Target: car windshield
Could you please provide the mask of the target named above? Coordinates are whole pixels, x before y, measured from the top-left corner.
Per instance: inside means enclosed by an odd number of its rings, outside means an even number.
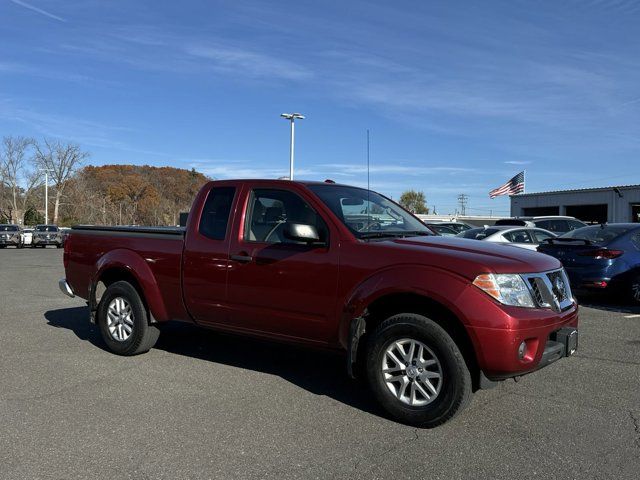
[[[375,192],[360,188],[327,184],[309,185],[309,187],[320,199],[349,229],[356,237],[361,239],[394,236],[433,235],[428,227],[397,204]]]
[[[453,230],[457,233],[460,233],[467,230],[473,228],[468,225],[463,223],[444,223],[443,225]]]
[[[491,228],[473,228],[458,234],[458,237],[471,239],[475,239],[480,240],[488,237],[494,234],[499,231],[499,229]]]
[[[56,232],[58,231],[58,227],[54,226],[37,226],[36,229],[36,231],[41,232]]]
[[[0,225],[0,231],[17,231],[18,229],[18,227],[13,225]]]
[[[600,245],[604,245],[630,230],[633,227],[625,226],[616,226],[601,225],[597,226],[590,226],[577,229],[568,232],[560,236],[559,238],[570,238],[578,240],[586,240],[594,244]]]
[[[456,236],[458,232],[457,232],[451,228],[451,227],[439,224],[429,224],[429,226],[439,234],[443,236]]]

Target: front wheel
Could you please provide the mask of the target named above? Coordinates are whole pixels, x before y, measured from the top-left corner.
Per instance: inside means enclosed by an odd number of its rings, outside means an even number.
[[[446,331],[435,322],[424,316],[415,314],[399,314],[391,317],[383,322],[373,331],[369,340],[366,365],[369,384],[377,400],[387,412],[398,421],[414,426],[430,428],[443,424],[457,414],[469,403],[472,392],[471,376],[461,352],[456,344]]]
[[[129,283],[125,281],[118,281],[109,286],[101,298],[97,311],[97,320],[103,339],[111,351],[119,355],[129,356],[147,352],[154,346],[159,336],[160,332],[157,326],[149,324],[146,308],[136,289]]]

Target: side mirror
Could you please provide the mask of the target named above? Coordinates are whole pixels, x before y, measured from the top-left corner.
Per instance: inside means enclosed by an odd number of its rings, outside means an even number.
[[[308,243],[315,243],[320,242],[320,238],[317,229],[312,225],[292,223],[288,223],[285,227],[283,233],[286,239]]]

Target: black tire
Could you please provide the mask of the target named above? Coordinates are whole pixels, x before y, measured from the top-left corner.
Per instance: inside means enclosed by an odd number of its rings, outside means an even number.
[[[629,291],[629,300],[635,305],[640,305],[640,273],[636,273],[630,280],[628,289]]]
[[[22,243],[17,244],[16,246],[18,249],[22,249],[23,247]]]
[[[461,411],[469,404],[472,394],[472,382],[471,375],[461,352],[457,345],[444,329],[428,318],[421,315],[407,313],[395,315],[382,322],[371,334],[368,341],[366,362],[367,378],[374,396],[384,409],[396,420],[415,427],[431,428],[443,424]],[[416,398],[422,401],[429,401],[424,405],[416,406],[404,403],[388,388],[383,369],[387,348],[400,339],[416,341],[427,347],[439,362],[439,368],[441,378],[434,381],[438,387],[438,392],[432,400],[427,400],[422,394],[416,393]],[[408,368],[399,374],[410,380]],[[423,385],[422,381],[412,380]]]
[[[63,247],[61,246],[63,245],[59,244],[55,246],[59,249]]]
[[[110,285],[103,295],[97,309],[97,320],[103,339],[111,351],[119,355],[129,356],[147,352],[154,346],[161,331],[154,325],[149,324],[147,310],[137,290],[129,283],[125,281],[119,281]],[[118,297],[123,299],[130,305],[133,319],[132,331],[126,340],[118,340],[110,333],[108,325],[107,314],[111,302]]]

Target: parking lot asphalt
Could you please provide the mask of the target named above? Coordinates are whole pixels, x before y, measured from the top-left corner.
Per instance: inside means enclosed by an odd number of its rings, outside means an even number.
[[[149,478],[470,478],[638,478],[640,467],[640,309],[600,303],[582,307],[579,354],[514,382],[509,381],[475,395],[470,408],[448,424],[432,430],[413,429],[386,419],[363,387],[347,378],[342,357],[235,337],[180,324],[166,326],[156,347],[146,354],[126,359],[107,352],[82,300],[65,297],[58,291],[57,280],[64,275],[61,250],[0,249],[0,479]]]

